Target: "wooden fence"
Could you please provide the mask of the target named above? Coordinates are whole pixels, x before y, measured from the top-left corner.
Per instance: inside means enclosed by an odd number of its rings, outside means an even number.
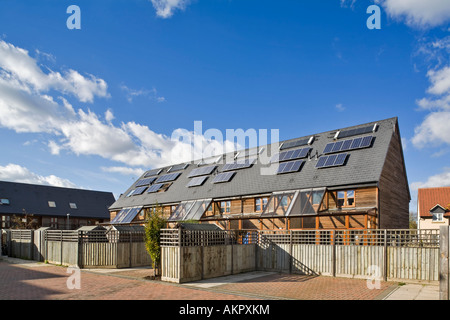
[[[163,280],[175,282],[184,282],[253,270],[319,275],[364,278],[374,276],[387,280],[408,280],[435,281],[439,280],[439,231],[398,230],[352,230],[310,231],[257,231],[253,230],[223,231],[190,231],[174,229],[164,231],[162,237],[162,274]],[[216,258],[217,252],[221,252],[221,259]],[[215,265],[209,262],[216,261]],[[218,266],[220,260],[222,265]]]
[[[45,231],[22,230],[7,230],[7,252],[8,256],[31,260],[44,261],[54,264],[77,266],[81,268],[120,268],[144,266],[151,266],[151,260],[146,250],[144,240],[144,232],[138,231],[120,231],[114,230],[106,231],[102,230],[96,231],[44,230]]]

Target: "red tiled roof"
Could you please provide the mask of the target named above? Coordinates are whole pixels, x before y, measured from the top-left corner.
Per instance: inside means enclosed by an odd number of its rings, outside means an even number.
[[[428,188],[418,189],[418,211],[421,217],[431,217],[430,210],[437,205],[439,205],[447,210],[446,215],[450,215],[450,187],[439,187],[437,188]]]

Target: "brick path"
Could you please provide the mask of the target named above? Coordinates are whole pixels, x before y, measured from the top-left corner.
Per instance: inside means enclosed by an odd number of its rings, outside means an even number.
[[[222,300],[245,299],[245,297],[236,295],[218,294],[213,292],[191,289],[159,282],[119,277],[89,272],[81,272],[81,289],[67,289],[67,281],[71,274],[67,272],[67,268],[56,266],[44,265],[31,267],[18,264],[11,264],[0,261],[0,300],[119,300],[170,300],[174,299],[181,300]]]
[[[236,300],[273,299],[350,300],[371,300],[379,298],[394,288],[395,284],[382,282],[381,290],[368,290],[365,280],[327,277],[311,277],[299,275],[274,274],[241,282],[225,284],[209,289],[201,289],[175,284],[144,280],[145,275],[151,274],[152,270],[129,271],[125,270],[108,274],[96,273],[88,271],[81,271],[81,289],[67,289],[67,280],[71,275],[65,267],[40,264],[11,264],[0,260],[0,300],[105,300]]]
[[[380,283],[380,289],[368,290],[366,280],[359,279],[339,278],[320,276],[292,275],[285,274],[275,274],[243,282],[223,285],[219,287],[222,290],[231,290],[235,292],[248,293],[257,293],[263,296],[285,298],[285,299],[308,300],[372,300],[380,298],[387,291],[391,291],[395,285],[391,283],[383,282]]]

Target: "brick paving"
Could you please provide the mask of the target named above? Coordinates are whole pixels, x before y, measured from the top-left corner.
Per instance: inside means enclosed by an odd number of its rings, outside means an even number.
[[[81,289],[67,289],[67,280],[71,275],[65,267],[42,264],[36,264],[32,266],[25,264],[16,264],[0,261],[0,300],[157,300],[252,300],[256,299],[339,300],[371,300],[378,299],[393,289],[397,285],[387,282],[381,282],[381,289],[368,290],[365,280],[357,279],[336,278],[320,276],[315,277],[298,275],[274,274],[239,282],[220,285],[213,288],[205,289],[194,288],[184,285],[145,280],[147,276],[152,274],[152,269],[130,270],[125,270],[106,274],[101,272],[81,271]]]
[[[245,299],[245,297],[233,294],[223,294],[187,288],[159,282],[108,275],[81,271],[81,289],[68,289],[67,280],[71,275],[65,267],[46,265],[32,267],[19,264],[11,264],[0,261],[0,300],[230,300]]]
[[[387,293],[397,286],[393,283],[383,282],[380,283],[380,289],[368,289],[366,280],[361,279],[337,278],[322,276],[293,275],[287,274],[275,274],[249,280],[243,282],[223,285],[218,288],[224,291],[231,291],[243,293],[257,293],[262,296],[301,300],[373,300],[382,298]]]

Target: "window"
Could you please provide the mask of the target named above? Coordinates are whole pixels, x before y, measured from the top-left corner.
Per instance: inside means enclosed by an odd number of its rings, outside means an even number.
[[[50,218],[50,227],[53,228],[58,229],[58,218],[54,217],[52,218]]]
[[[432,221],[435,222],[443,222],[443,213],[432,213]]]
[[[268,198],[266,197],[262,197],[264,198],[256,198],[255,201],[255,212],[262,212],[266,207],[268,202]]]
[[[283,209],[283,211],[286,211],[287,205],[288,207],[288,203],[289,201],[288,196],[284,195],[280,200],[280,205]]]
[[[2,216],[1,219],[2,224],[2,228],[9,228],[11,227],[10,220],[10,216]]]
[[[48,201],[48,206],[51,207],[56,207],[56,203],[53,201]]]
[[[355,205],[355,191],[353,190],[347,190],[345,191],[338,191],[337,194],[337,205],[340,207],[354,207]]]
[[[0,199],[0,204],[3,205],[9,205],[10,204],[9,199],[8,199],[2,198],[4,199]]]
[[[231,201],[221,201],[220,204],[220,212],[223,213],[230,213],[231,203]]]
[[[311,203],[314,205],[320,205],[322,201],[322,199],[324,195],[324,191],[322,190],[318,191],[313,191],[312,194]]]
[[[76,203],[69,203],[70,208],[73,209],[77,209],[77,207]]]

